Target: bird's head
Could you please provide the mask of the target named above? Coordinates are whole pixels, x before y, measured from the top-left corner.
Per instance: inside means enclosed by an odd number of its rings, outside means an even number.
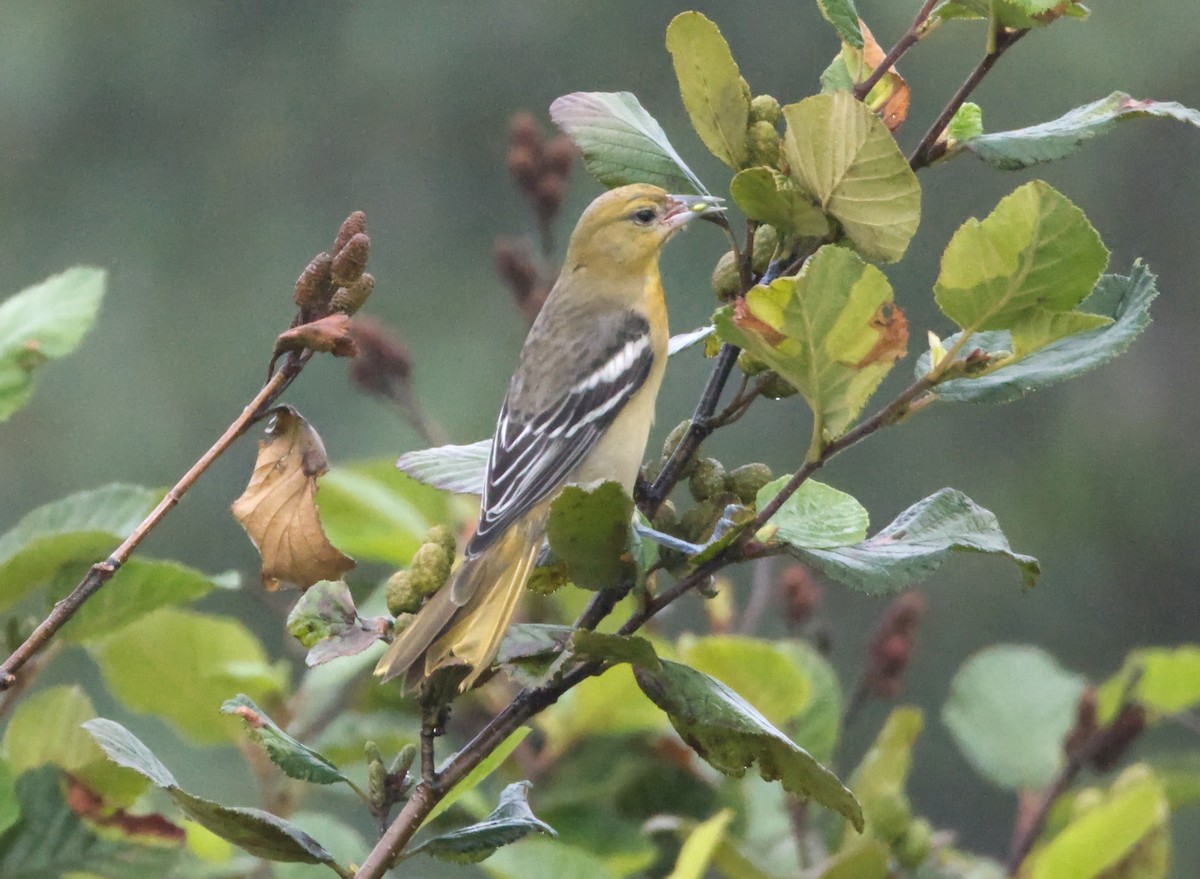
[[[567,267],[609,268],[640,273],[655,262],[663,244],[686,223],[695,218],[723,210],[718,199],[711,196],[672,195],[659,187],[647,184],[632,184],[610,190],[596,198],[583,213],[571,237],[566,261]]]

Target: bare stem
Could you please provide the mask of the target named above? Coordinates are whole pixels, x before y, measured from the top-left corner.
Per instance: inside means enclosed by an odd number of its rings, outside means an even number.
[[[955,114],[987,74],[999,58],[1013,45],[1027,33],[1027,29],[1000,29],[995,36],[994,44],[959,88],[934,121],[910,156],[908,161],[913,171],[929,165],[943,153],[945,148],[937,143],[939,139]]]
[[[906,32],[885,56],[866,79],[854,88],[855,99],[862,100],[903,55],[920,39],[922,28],[939,0],[926,0]]]
[[[105,561],[95,564],[68,596],[57,603],[49,614],[30,635],[0,666],[0,691],[14,687],[17,672],[30,661],[72,617],[86,601],[106,583],[128,559],[144,539],[178,503],[189,489],[228,448],[271,408],[274,402],[298,375],[312,355],[310,350],[295,356],[289,356],[282,368],[273,374],[239,416],[229,426],[217,441],[201,456],[130,535]]]

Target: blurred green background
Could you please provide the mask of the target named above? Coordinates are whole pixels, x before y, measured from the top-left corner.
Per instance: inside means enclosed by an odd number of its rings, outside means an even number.
[[[43,371],[34,402],[0,427],[0,531],[38,504],[113,479],[167,486],[204,450],[259,386],[274,336],[290,321],[293,279],[353,208],[367,213],[377,289],[367,311],[398,328],[409,346],[420,399],[458,442],[486,437],[526,326],[491,269],[494,236],[534,231],[529,215],[504,171],[508,117],[574,90],[632,90],[661,122],[682,154],[717,193],[729,178],[689,130],[662,42],[672,15],[696,7],[719,23],[753,88],[787,102],[812,93],[837,44],[809,2],[647,3],[635,0],[443,2],[104,3],[13,0],[0,6],[0,262],[6,269],[1,297],[77,262],[108,268],[111,288],[98,324],[76,355]],[[925,329],[948,332],[929,295],[942,247],[965,217],[985,215],[1000,197],[1032,176],[1046,179],[1082,206],[1112,251],[1110,270],[1123,273],[1141,256],[1160,277],[1154,323],[1128,356],[1084,378],[999,408],[941,406],[838,459],[823,477],[859,497],[880,526],[911,502],[949,484],[996,512],[1016,549],[1040,557],[1045,574],[1037,590],[1022,596],[1015,571],[997,561],[955,559],[928,584],[930,607],[904,697],[926,707],[928,728],[918,745],[913,790],[917,810],[961,831],[961,842],[1003,855],[1014,802],[972,774],[936,718],[951,674],[972,651],[999,640],[1038,643],[1095,680],[1109,676],[1132,646],[1195,641],[1200,624],[1200,492],[1197,302],[1200,131],[1147,119],[1125,124],[1064,162],[1017,175],[998,172],[968,157],[922,173],[924,217],[907,259],[887,271],[921,348]],[[989,130],[1033,124],[1119,89],[1144,97],[1200,104],[1194,53],[1200,12],[1191,0],[1140,4],[1095,0],[1092,19],[1032,35],[1008,54],[977,94]],[[247,440],[214,468],[145,548],[214,571],[235,567],[254,577],[256,554],[226,509],[247,479],[255,449]],[[420,442],[396,412],[349,389],[344,361],[316,361],[287,397],[319,428],[334,462],[394,455]],[[981,25],[947,26],[904,59],[914,108],[898,139],[910,148],[982,50]],[[763,459],[780,472],[800,461],[809,429],[798,399],[762,405],[710,448],[730,465]],[[715,306],[706,280],[724,240],[707,226],[671,246],[663,264],[675,331],[700,326]],[[820,612],[848,686],[882,602],[829,587]],[[694,351],[672,362],[651,446],[691,411],[707,366]],[[859,0],[860,10],[885,47],[895,41],[918,4]],[[281,625],[250,590],[209,604],[253,621],[271,646],[282,650]],[[577,171],[558,236],[601,187]],[[1177,875],[1196,875],[1195,812],[1179,844]],[[848,752],[858,754],[885,710],[874,704],[851,733]],[[201,793],[226,789],[194,760],[192,780]],[[880,392],[908,383],[907,361]],[[1169,731],[1142,745],[1143,751],[1171,744]]]

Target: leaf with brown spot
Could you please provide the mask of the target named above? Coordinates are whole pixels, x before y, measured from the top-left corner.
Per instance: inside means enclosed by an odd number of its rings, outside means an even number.
[[[262,557],[262,579],[265,589],[274,590],[284,581],[304,589],[321,580],[336,580],[355,565],[354,561],[337,550],[328,540],[321,526],[315,501],[318,477],[327,471],[328,463],[324,447],[316,431],[291,407],[283,407],[276,414],[259,449],[254,471],[245,491],[231,506],[232,513],[246,531]]]
[[[317,352],[327,352],[336,357],[354,357],[359,351],[351,330],[351,317],[344,313],[335,313],[311,322],[298,325],[285,331],[278,336],[271,361],[272,365],[283,354],[291,351],[308,349]]]
[[[893,302],[884,302],[878,308],[869,323],[879,334],[874,346],[865,356],[854,364],[854,368],[862,369],[873,364],[881,363],[890,364],[902,358],[906,352],[908,337],[908,324],[905,315]]]

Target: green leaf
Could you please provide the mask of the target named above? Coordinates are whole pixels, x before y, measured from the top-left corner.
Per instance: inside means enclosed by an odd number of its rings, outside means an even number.
[[[126,823],[124,813],[117,813],[101,824],[81,817],[67,801],[65,794],[67,783],[57,768],[45,767],[24,773],[16,781],[16,794],[20,804],[21,819],[0,836],[0,875],[7,879],[140,879],[157,879],[175,875],[175,866],[183,844],[183,830],[156,816],[139,816]]]
[[[842,691],[836,672],[825,657],[810,642],[799,640],[781,640],[775,642],[776,648],[785,653],[796,667],[802,670],[809,683],[809,697],[790,722],[788,728],[792,738],[822,763],[832,762],[839,735],[843,701]]]
[[[770,536],[792,546],[802,548],[831,548],[849,545],[863,540],[867,534],[870,519],[867,511],[853,496],[810,478],[801,485],[766,523],[765,529],[775,532]],[[784,476],[767,484],[757,493],[756,504],[759,509],[770,503],[792,477]]]
[[[885,879],[889,876],[888,863],[889,850],[886,844],[877,840],[865,839],[847,846],[838,852],[823,865],[818,879]]]
[[[456,493],[481,495],[484,487],[487,464],[492,444],[491,438],[466,445],[448,445],[405,453],[396,463],[396,467],[413,480],[442,490]]]
[[[1048,26],[1061,17],[1079,18],[1086,17],[1087,11],[1077,0],[993,0],[992,15],[999,26],[1012,29],[1035,28]]]
[[[315,784],[327,785],[342,782],[350,784],[349,780],[324,756],[286,733],[245,694],[239,694],[221,705],[221,713],[239,716],[245,723],[248,733],[266,752],[269,757],[288,777]]]
[[[143,743],[121,725],[111,720],[101,718],[87,722],[84,726],[110,758],[119,765],[135,770],[166,791],[185,814],[212,832],[257,857],[275,861],[332,864],[335,860],[316,840],[290,823],[262,810],[228,807],[193,795],[179,787],[173,776]]]
[[[551,119],[573,139],[582,152],[585,166],[601,183],[611,188],[633,183],[646,183],[659,186],[671,192],[707,194],[707,190],[674,149],[660,125],[643,107],[631,92],[575,92],[557,98],[549,107]]]
[[[7,763],[0,759],[0,839],[6,831],[20,820],[21,814],[20,804],[16,787],[16,775]],[[0,852],[4,844],[0,843]]]
[[[941,270],[935,286],[935,297],[941,310],[967,332],[1008,329],[1012,332],[1015,355],[1024,355],[1070,334],[1106,324],[1111,321],[1095,314],[1073,311],[1094,287],[1108,260],[1108,252],[1082,211],[1046,183],[1032,180],[1004,198],[983,222],[971,218],[958,229],[943,254]]]
[[[948,124],[946,129],[947,137],[952,141],[966,141],[977,137],[983,133],[983,121],[982,110],[978,105],[971,102],[964,102],[955,113]]]
[[[732,810],[727,808],[720,811],[708,819],[698,824],[686,838],[677,857],[674,868],[666,879],[704,879],[719,847],[725,840],[726,832],[734,814]]]
[[[374,560],[396,566],[407,565],[430,527],[449,518],[449,507],[445,495],[398,472],[390,461],[379,460],[333,467],[320,479],[317,500],[321,522],[330,541],[345,552],[358,558]]]
[[[784,643],[744,636],[720,635],[700,638],[684,634],[678,643],[679,659],[696,670],[716,679],[744,698],[774,726],[782,727],[806,708],[810,701],[811,687],[807,673]]]
[[[143,778],[114,766],[81,726],[96,713],[89,698],[79,686],[58,685],[41,691],[19,703],[5,731],[3,749],[7,763],[15,775],[46,765],[57,766],[78,779],[112,806],[130,806],[148,787]]]
[[[553,753],[566,753],[572,745],[595,736],[624,735],[636,732],[659,732],[665,728],[663,715],[654,704],[642,696],[628,666],[619,665],[596,677],[589,678],[570,690],[555,704],[538,716],[536,723],[544,734]],[[621,706],[621,710],[614,711],[612,706]]]
[[[1155,277],[1140,260],[1134,263],[1129,276],[1104,275],[1080,308],[1111,320],[1103,326],[1062,338],[1019,359],[1007,355],[1014,348],[1011,335],[1004,331],[976,333],[964,350],[968,352],[978,350],[999,360],[998,365],[978,375],[939,383],[934,390],[940,400],[959,402],[1003,403],[1017,399],[1027,393],[1078,376],[1123,354],[1150,322],[1150,304],[1158,294]],[[918,376],[928,372],[931,358],[925,353],[916,366]],[[956,334],[943,342],[948,347],[959,339]]]
[[[647,639],[637,636],[624,636],[602,633],[586,630],[574,630],[571,639],[571,651],[576,655],[584,658],[601,660],[618,663],[627,662],[631,664],[656,670],[660,667],[660,661],[652,645]]]
[[[739,172],[730,183],[730,195],[748,217],[773,226],[785,235],[824,237],[829,231],[828,220],[808,195],[797,188],[788,177],[768,167],[752,167]]]
[[[1035,558],[1013,552],[994,515],[960,492],[947,487],[909,507],[875,535],[857,544],[833,549],[798,549],[792,553],[836,581],[871,594],[897,592],[923,579],[940,567],[952,552],[977,552],[1009,558],[1018,565],[1025,587],[1032,587],[1040,574],[1040,565]]]
[[[855,248],[867,258],[889,262],[900,260],[920,222],[920,189],[917,179],[885,124],[847,91],[813,96],[782,108],[787,127],[782,144],[793,176],[802,189],[813,196],[823,211],[838,221]]]
[[[11,529],[0,537],[0,612],[9,608],[32,589],[46,582],[66,566],[81,562],[91,563],[102,560],[139,524],[159,500],[159,493],[132,485],[112,484],[101,488],[78,493],[38,508],[27,514]]]
[[[1048,122],[1012,131],[1002,131],[961,139],[961,146],[991,165],[1010,171],[1060,159],[1071,154],[1089,139],[1108,132],[1120,121],[1156,116],[1166,119],[1173,119],[1200,128],[1200,112],[1175,101],[1140,100],[1116,90],[1111,95],[1076,108]]]
[[[100,268],[77,266],[17,293],[0,304],[0,422],[5,420],[28,401],[32,393],[32,372],[46,362],[63,357],[75,350],[82,338],[93,325],[105,291],[106,273]]]
[[[428,824],[453,806],[464,796],[474,790],[487,778],[500,767],[531,731],[529,727],[520,727],[512,733],[482,761],[463,778],[433,809],[424,823]]]
[[[617,879],[616,875],[597,857],[582,849],[565,844],[560,841],[553,842],[540,838],[531,838],[512,846],[503,848],[485,862],[482,869],[494,879]]]
[[[911,765],[913,745],[923,728],[923,718],[920,710],[910,706],[902,706],[892,710],[873,744],[851,776],[850,786],[861,803],[866,820],[867,833],[889,843],[898,836],[895,825],[902,821],[906,824],[910,816],[905,789]]]
[[[627,554],[630,543],[630,526],[633,513],[633,502],[617,482],[603,482],[592,490],[570,485],[564,488],[553,502],[547,519],[545,533],[551,549],[568,567],[572,582],[584,589],[601,589],[615,586],[631,569]]]
[[[860,25],[860,19],[854,4],[853,0],[817,0],[817,4],[821,14],[834,28],[842,40],[859,49],[863,48],[864,40]]]
[[[391,626],[389,617],[365,619],[359,615],[348,587],[344,581],[319,581],[304,592],[290,611],[286,623],[287,631],[305,647],[310,648],[306,658],[306,666],[315,667],[332,659],[358,655],[385,637]]]
[[[677,15],[669,24],[666,33],[666,46],[671,56],[683,101],[694,128],[705,146],[720,160],[734,169],[744,166],[748,159],[747,127],[749,119],[750,95],[727,43],[716,25],[699,12],[689,11]]]
[[[281,671],[271,666],[259,641],[240,621],[169,607],[158,610],[88,646],[101,669],[110,692],[132,709],[161,716],[196,741],[213,744],[228,741],[236,728],[222,717],[218,709],[231,692],[245,691],[261,702],[284,689]]]
[[[1165,829],[1169,816],[1168,803],[1160,781],[1142,767],[1132,767],[1144,771],[1118,779],[1105,802],[1096,805],[1074,819],[1050,841],[1032,853],[1023,866],[1022,874],[1032,879],[1098,879],[1102,876],[1135,879],[1162,879],[1166,874]],[[1150,850],[1141,853],[1145,859],[1137,872],[1116,872],[1115,868],[1148,844]],[[1160,847],[1155,853],[1155,836]]]
[[[237,583],[237,574],[210,576],[190,567],[171,561],[132,558],[119,569],[110,582],[87,601],[63,629],[60,637],[78,643],[103,637],[153,611],[169,605],[190,603],[216,588],[227,588]],[[68,585],[73,588],[77,581],[72,577]]]
[[[1124,695],[1148,709],[1152,720],[1190,710],[1200,704],[1200,645],[1190,644],[1173,648],[1161,647],[1134,650],[1128,655],[1120,672],[1101,686],[1097,694],[1098,719],[1103,723],[1111,721],[1119,710]]]
[[[767,780],[780,780],[785,789],[799,796],[809,797],[846,817],[858,828],[862,828],[862,812],[855,798],[833,773],[819,764],[809,753],[792,742],[743,699],[718,681],[685,665],[663,660],[661,671],[656,672],[643,668],[634,669],[636,680],[648,697],[665,712],[679,735],[712,766],[725,774],[740,778],[756,760],[761,776]]]
[[[800,391],[815,413],[819,434],[825,441],[842,434],[862,410],[875,389],[906,349],[907,322],[892,300],[892,290],[885,276],[846,247],[824,246],[805,263],[798,276],[778,278],[769,285],[752,287],[743,302],[717,310],[714,320],[721,339],[747,349]]]
[[[1003,788],[1040,790],[1052,781],[1064,763],[1063,741],[1074,723],[1077,704],[1087,682],[1079,675],[1064,670],[1053,657],[1036,647],[1001,645],[985,649],[967,660],[955,675],[941,716],[964,755],[980,773]]]
[[[339,863],[348,864],[361,860],[364,854],[372,847],[358,830],[326,811],[302,811],[291,815],[289,820],[294,826],[311,835],[320,836],[323,845]],[[277,864],[274,869],[274,879],[327,879],[331,876],[326,865],[312,865],[294,862],[285,864]]]
[[[1162,782],[1172,813],[1184,808],[1200,806],[1200,753],[1192,750],[1177,753],[1157,754],[1150,762],[1151,769]]]
[[[537,819],[529,807],[527,797],[531,782],[521,781],[509,785],[502,791],[498,807],[483,821],[427,840],[411,850],[410,854],[421,852],[441,860],[462,864],[473,863],[486,859],[499,848],[517,841],[535,832],[553,836],[557,835],[549,825]]]

